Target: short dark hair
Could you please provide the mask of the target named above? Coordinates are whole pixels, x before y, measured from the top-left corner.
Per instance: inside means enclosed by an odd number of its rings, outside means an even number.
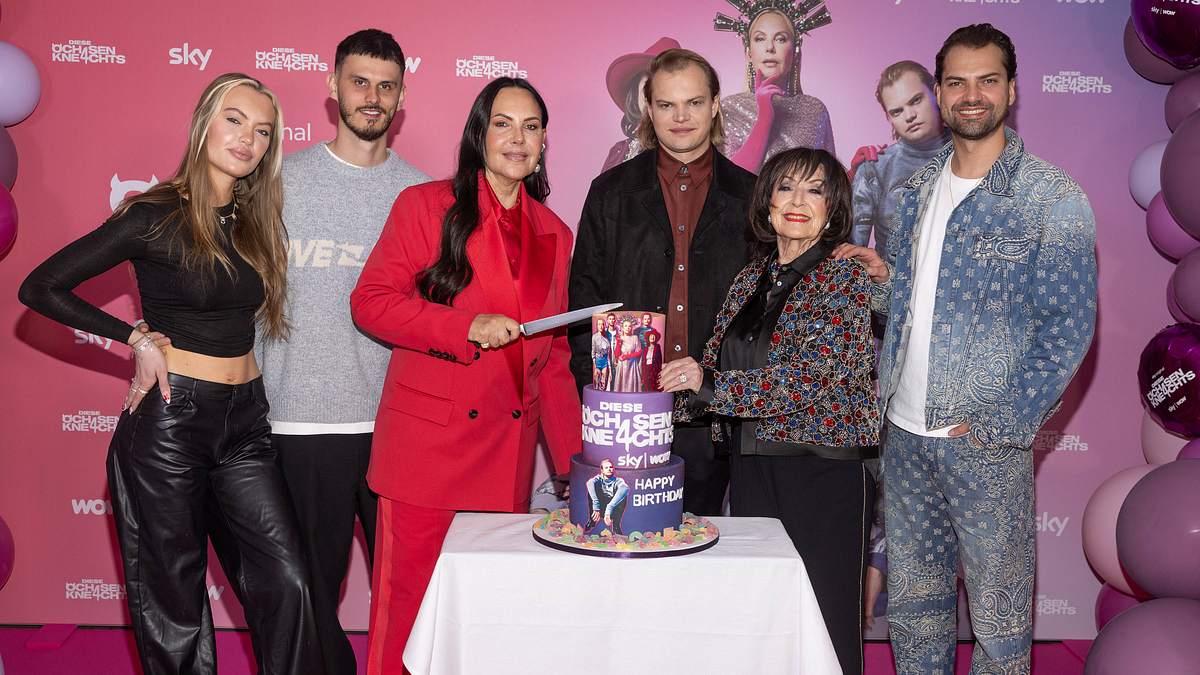
[[[701,55],[693,51],[680,48],[671,48],[657,55],[651,62],[643,89],[643,96],[646,103],[646,109],[636,130],[637,139],[644,149],[656,148],[658,144],[650,114],[652,103],[652,83],[654,76],[661,72],[675,73],[693,65],[701,69],[705,76],[711,98],[715,99],[719,97],[720,91],[719,78],[713,66]],[[722,114],[719,109],[710,132],[710,143],[718,146],[724,143],[725,137],[722,119]]]
[[[1017,73],[1017,63],[1015,49],[1009,36],[989,23],[981,23],[958,28],[947,38],[938,52],[935,59],[935,79],[938,84],[942,82],[944,59],[951,48],[958,46],[963,46],[975,49],[980,49],[990,45],[995,45],[1001,50],[1008,80],[1012,81],[1016,79]]]
[[[395,63],[400,66],[402,80],[405,67],[405,56],[400,46],[390,33],[380,30],[371,28],[358,31],[344,38],[336,47],[334,70],[339,71],[346,58],[351,55],[361,55]]]
[[[836,157],[825,150],[800,147],[784,151],[769,159],[762,167],[751,196],[749,211],[749,219],[752,238],[757,244],[761,254],[765,254],[774,248],[777,235],[770,221],[770,206],[773,194],[784,176],[795,174],[805,179],[815,174],[818,169],[824,169],[825,179],[825,196],[828,212],[828,229],[823,230],[820,239],[837,245],[848,240],[852,225],[851,188],[846,170]]]

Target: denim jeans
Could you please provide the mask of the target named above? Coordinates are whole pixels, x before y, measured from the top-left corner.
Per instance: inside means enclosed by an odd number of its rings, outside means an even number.
[[[1035,569],[1035,537],[1033,460],[1031,450],[1008,446],[993,449],[977,447],[968,437],[938,438],[914,435],[889,423],[885,437],[884,478],[887,494],[885,508],[889,563],[888,584],[888,616],[897,673],[901,675],[953,674],[956,639],[956,571],[961,557],[976,645],[972,660],[971,674],[1029,673]]]

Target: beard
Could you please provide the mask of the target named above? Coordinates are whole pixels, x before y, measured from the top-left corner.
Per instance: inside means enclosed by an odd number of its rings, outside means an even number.
[[[363,107],[355,109],[350,109],[343,104],[339,104],[339,114],[342,121],[359,139],[370,142],[376,140],[386,134],[396,111],[389,113],[381,107]],[[384,114],[379,119],[377,124],[372,126],[358,126],[352,122],[354,113],[363,110],[377,110]]]
[[[946,125],[956,136],[970,141],[980,140],[989,136],[1004,123],[1009,113],[1009,107],[1006,102],[999,108],[991,103],[973,101],[968,103],[958,103],[948,110],[943,111],[943,119]],[[982,107],[987,109],[987,114],[980,118],[967,120],[958,116],[958,112],[961,108]]]

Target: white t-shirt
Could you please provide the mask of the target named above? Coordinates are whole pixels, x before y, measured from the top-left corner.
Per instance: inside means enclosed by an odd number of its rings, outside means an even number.
[[[912,295],[910,301],[911,326],[908,344],[898,386],[888,405],[887,418],[897,426],[913,434],[935,437],[948,437],[953,426],[930,430],[925,427],[926,398],[929,375],[929,357],[933,316],[946,226],[953,210],[983,179],[960,179],[951,171],[951,155],[930,194],[930,200],[921,222],[913,267]]]

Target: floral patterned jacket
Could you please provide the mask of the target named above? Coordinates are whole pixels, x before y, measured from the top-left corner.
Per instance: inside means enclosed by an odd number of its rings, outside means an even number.
[[[717,316],[713,334],[706,345],[701,363],[711,381],[713,397],[706,411],[714,413],[713,440],[722,441],[719,416],[757,419],[756,437],[765,441],[803,443],[827,446],[866,446],[878,443],[879,415],[874,383],[871,378],[874,356],[870,322],[870,287],[865,269],[856,261],[827,258],[806,274],[791,292],[772,334],[767,366],[758,369],[717,372],[720,348],[727,329],[754,291],[773,254],[753,261],[737,275]],[[675,420],[688,422],[697,414],[682,395],[676,399]]]
[[[984,448],[1031,447],[1036,432],[1057,408],[1060,397],[1090,347],[1096,312],[1095,224],[1090,204],[1079,186],[1060,169],[1026,152],[1016,132],[1006,129],[1006,147],[978,186],[954,209],[946,226],[933,318],[925,424],[932,429],[968,422],[973,443]],[[884,258],[891,274],[887,283],[872,287],[872,307],[889,316],[878,369],[881,409],[896,390],[908,343],[916,231],[929,195],[953,149],[950,144],[902,185]]]

